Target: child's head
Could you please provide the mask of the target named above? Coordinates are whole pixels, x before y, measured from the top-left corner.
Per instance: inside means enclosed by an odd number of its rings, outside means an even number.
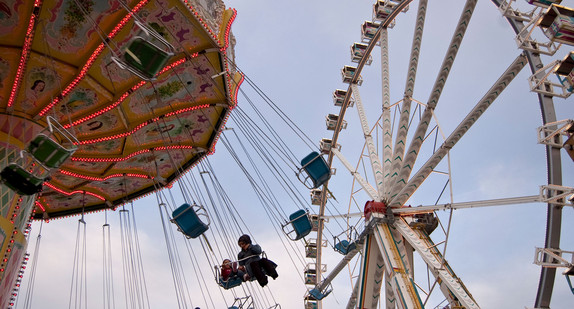
[[[231,261],[228,259],[224,259],[221,267],[224,269],[232,268],[231,267]]]

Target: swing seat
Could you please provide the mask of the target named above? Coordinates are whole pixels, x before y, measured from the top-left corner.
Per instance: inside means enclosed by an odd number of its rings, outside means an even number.
[[[133,39],[123,55],[124,63],[128,69],[145,80],[152,80],[160,70],[164,68],[167,63],[173,55],[173,53],[165,51],[154,44],[138,36]]]
[[[238,286],[241,285],[242,281],[242,279],[238,276],[236,276],[232,278],[228,278],[228,280],[222,280],[224,279],[220,277],[219,280],[219,285],[225,289],[227,290]]]
[[[310,189],[314,189],[317,188],[325,183],[329,179],[331,175],[330,170],[325,160],[318,152],[312,152],[301,160],[302,167],[299,171],[300,173],[303,169],[307,173],[308,177],[301,181]],[[311,187],[308,186],[307,181],[309,178],[312,183]]]
[[[346,255],[351,251],[355,249],[356,249],[356,245],[353,241],[353,243],[351,243],[347,240],[341,240],[341,241],[336,244],[335,243],[334,249],[338,252],[344,255]]]
[[[293,240],[298,240],[306,236],[310,233],[312,229],[312,225],[307,212],[302,209],[295,212],[289,216],[289,221],[294,229],[286,234],[289,235],[293,232],[296,234],[294,238],[290,238]]]
[[[28,152],[33,156],[40,162],[49,168],[58,168],[74,153],[75,149],[67,149],[51,138],[44,134],[40,133],[31,141],[28,147]]]
[[[41,192],[45,179],[36,176],[27,171],[19,165],[15,163],[11,163],[3,169],[0,173],[1,178],[3,183],[11,189],[20,195],[32,195]]]
[[[172,213],[172,221],[177,225],[179,230],[188,238],[196,238],[201,235],[208,230],[209,226],[202,222],[196,212],[191,205],[186,203],[175,209]]]
[[[317,300],[321,300],[331,293],[332,290],[326,291],[328,292],[323,293],[316,288],[314,288],[309,291],[309,293],[310,295]]]

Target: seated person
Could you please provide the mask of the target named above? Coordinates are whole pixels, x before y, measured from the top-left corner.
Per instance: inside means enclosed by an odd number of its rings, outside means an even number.
[[[238,262],[232,262],[232,261],[228,259],[224,259],[222,264],[221,267],[221,278],[223,281],[227,281],[236,277],[238,277],[242,279],[242,281],[248,281],[249,279],[248,275],[243,271],[239,269],[241,269],[241,266],[238,270],[237,263]]]
[[[260,246],[251,242],[249,235],[242,235],[238,241],[238,245],[242,248],[238,255],[239,269],[246,271],[248,276],[256,278],[261,287],[264,287],[268,282],[267,275],[271,276],[275,280],[278,276],[276,269],[277,265],[273,262],[265,258],[260,257],[262,250]]]

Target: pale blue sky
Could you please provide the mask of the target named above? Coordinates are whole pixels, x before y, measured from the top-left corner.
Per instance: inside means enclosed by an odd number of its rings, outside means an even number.
[[[336,89],[346,89],[347,85],[341,82],[340,71],[344,65],[351,65],[349,47],[360,39],[360,24],[371,18],[372,0],[300,1],[226,0],[226,6],[238,9],[238,15],[232,29],[237,41],[235,62],[318,146],[319,139],[332,136],[325,128],[324,116],[339,111],[332,103],[331,94]],[[534,248],[543,246],[546,211],[545,204],[525,204],[500,207],[460,210],[454,212],[446,258],[482,308],[521,308],[533,306],[540,268],[533,264]],[[453,200],[459,202],[534,195],[546,180],[544,147],[536,143],[536,128],[542,124],[536,94],[529,92],[527,80],[530,73],[526,67],[514,81],[451,152]],[[448,135],[519,53],[510,27],[490,1],[479,1],[467,33],[436,112],[444,134]],[[255,239],[278,264],[280,277],[265,289],[270,303],[279,302],[282,309],[301,308],[305,287],[299,278],[303,270],[289,260],[275,230],[269,225],[255,196],[239,177],[221,142],[211,161],[227,191],[241,212]],[[33,307],[65,308],[68,304],[77,217],[44,224]],[[135,202],[149,293],[151,308],[177,308],[171,287],[171,278],[155,197],[149,197]],[[463,1],[430,1],[414,98],[426,104]],[[391,104],[402,98],[412,35],[413,20],[418,3],[413,3],[406,14],[399,14],[395,28],[389,30],[391,83]],[[103,215],[87,216],[90,246],[89,308],[101,308],[101,226],[104,222]],[[364,82],[360,90],[372,125],[380,113],[380,94],[379,47],[373,53],[375,60],[363,73]],[[341,134],[340,144],[346,156],[355,164],[362,148],[362,138],[354,107],[347,112],[349,128]],[[350,176],[336,161],[337,174],[331,180],[330,188],[338,200],[331,205],[339,213],[347,212]],[[443,187],[445,179],[432,176],[407,204],[415,206],[435,204],[438,189]],[[326,298],[324,308],[344,308],[351,291],[347,276],[343,275],[333,284],[334,293]],[[204,288],[209,289],[218,309],[231,304],[233,297],[231,290],[221,294],[211,275],[212,264],[206,263],[200,266],[206,277]],[[557,275],[551,308],[568,308],[574,300],[563,276]],[[564,208],[562,249],[574,251],[573,208]],[[292,152],[300,159],[311,151],[290,132],[277,125]],[[573,118],[574,102],[572,97],[554,101],[558,119]],[[563,151],[563,185],[574,186],[573,163]],[[190,284],[192,304],[203,309],[213,307],[210,302],[206,305],[197,282]],[[327,268],[332,268],[341,256],[326,248]],[[39,227],[35,222],[28,251],[33,251]],[[118,234],[117,213],[108,214],[113,230]],[[564,45],[555,57],[562,58],[573,48]],[[298,208],[287,201],[283,206],[287,214]],[[116,308],[125,307],[119,298],[123,290],[117,288]],[[194,250],[200,250],[198,240],[189,240]],[[565,0],[562,5],[574,7],[574,0]],[[250,95],[255,104],[263,104],[260,98]],[[331,226],[331,234],[341,232],[337,226]],[[121,260],[118,240],[116,251],[117,261]],[[245,99],[240,95],[238,104],[246,106]],[[449,193],[439,203],[450,202]],[[25,292],[23,288],[19,304],[21,308]],[[307,190],[300,184],[299,189],[307,196]],[[121,266],[115,272],[121,279]],[[440,212],[441,220],[449,214]],[[303,251],[299,242],[296,249]]]

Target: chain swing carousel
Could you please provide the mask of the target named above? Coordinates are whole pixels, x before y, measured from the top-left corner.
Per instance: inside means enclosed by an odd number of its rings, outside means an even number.
[[[228,59],[234,59],[234,40],[230,28],[236,13],[231,9],[226,9],[222,1],[180,1],[176,0],[104,1],[77,0],[49,1],[0,1],[0,131],[2,182],[1,186],[0,247],[3,258],[0,264],[0,307],[9,307],[17,290],[26,259],[27,235],[32,220],[44,220],[112,209],[172,184],[187,170],[213,152],[219,135],[236,101],[236,95],[242,76],[228,65]]]

